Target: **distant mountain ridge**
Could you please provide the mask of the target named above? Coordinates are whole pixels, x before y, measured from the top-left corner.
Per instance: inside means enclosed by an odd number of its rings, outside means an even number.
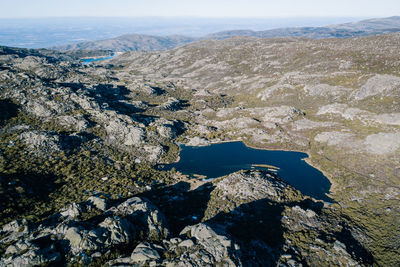
[[[201,38],[188,37],[180,35],[160,36],[156,36],[137,34],[129,34],[109,39],[79,43],[54,47],[51,48],[60,51],[85,50],[108,50],[116,52],[137,51],[158,51],[171,49],[193,42],[206,39],[218,39],[218,40],[230,38],[236,36],[244,36],[262,38],[289,37],[300,37],[316,39],[333,38],[344,38],[359,37],[398,32],[400,31],[400,16],[392,16],[394,17],[369,19],[357,22],[353,22],[341,24],[337,24],[321,27],[300,27],[280,28],[262,31],[244,30],[223,31],[207,35]]]
[[[263,38],[286,37],[303,37],[315,39],[332,38],[344,38],[368,36],[380,34],[391,33],[400,31],[400,16],[394,16],[394,17],[371,19],[355,22],[331,25],[323,27],[301,27],[281,28],[263,31],[241,30],[227,31],[219,32],[205,36],[206,39],[226,39],[235,36],[245,36]]]
[[[137,34],[127,34],[114,38],[102,40],[79,43],[55,47],[52,48],[63,52],[67,51],[76,50],[111,50],[116,52],[135,51],[142,51],[167,50],[198,40],[195,38],[177,35],[165,36],[156,36]]]

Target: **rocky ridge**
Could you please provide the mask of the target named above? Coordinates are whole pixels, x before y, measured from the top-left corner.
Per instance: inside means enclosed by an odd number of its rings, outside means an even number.
[[[214,182],[209,203],[202,203],[207,208],[206,217],[196,219],[200,222],[172,231],[167,228],[173,219],[167,209],[165,214],[143,197],[133,197],[116,203],[103,196],[92,196],[86,201],[69,205],[39,224],[33,225],[24,220],[17,220],[4,225],[0,233],[2,237],[0,243],[8,245],[0,262],[0,266],[24,266],[75,263],[90,265],[104,264],[112,266],[143,264],[165,266],[214,266],[219,264],[229,266],[246,266],[260,264],[287,266],[294,266],[327,264],[355,266],[368,263],[371,259],[358,253],[364,253],[356,240],[342,234],[347,223],[333,220],[329,216],[339,217],[334,215],[336,211],[304,197],[297,191],[278,178],[265,172],[255,171],[235,173]],[[316,239],[306,246],[296,246],[292,239],[317,233],[321,238],[328,234],[334,236],[327,239]],[[229,201],[232,205],[228,213],[209,210],[220,205],[213,206],[220,201]],[[169,189],[165,188],[149,194],[165,195]],[[282,230],[269,232],[268,227],[280,225]],[[337,224],[335,232],[326,232],[332,223]],[[237,230],[244,224],[253,224],[246,230]],[[194,191],[180,191],[184,198]],[[251,235],[251,240],[244,238],[241,234]],[[170,204],[173,208],[180,203],[172,201]],[[280,209],[284,210],[281,216],[275,217]],[[242,189],[239,196],[235,194],[238,187]],[[248,220],[248,216],[257,216],[256,220]],[[255,192],[245,189],[251,187],[257,188]],[[308,252],[319,257],[307,257]],[[197,189],[197,194],[207,192]],[[261,211],[253,212],[260,207]],[[260,252],[254,255],[254,251]]]

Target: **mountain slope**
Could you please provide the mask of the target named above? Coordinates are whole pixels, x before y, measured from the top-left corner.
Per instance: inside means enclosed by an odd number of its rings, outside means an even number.
[[[145,35],[135,34],[131,34],[127,35],[123,35],[115,38],[103,40],[88,42],[73,44],[63,46],[55,47],[55,49],[60,51],[79,50],[110,50],[115,52],[134,51],[142,50],[143,51],[162,50],[171,49],[176,47],[182,45],[195,41],[196,39],[194,38],[176,35],[166,36],[167,37]]]

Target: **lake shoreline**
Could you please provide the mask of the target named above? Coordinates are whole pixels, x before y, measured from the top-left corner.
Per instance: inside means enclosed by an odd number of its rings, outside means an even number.
[[[213,141],[206,145],[196,146],[188,146],[184,143],[177,143],[181,149],[177,158],[173,163],[163,165],[163,170],[174,169],[184,174],[190,175],[194,173],[211,177],[220,177],[236,171],[256,169],[270,171],[266,168],[262,167],[266,164],[278,167],[277,172],[280,177],[293,186],[307,195],[318,200],[332,202],[331,193],[332,182],[322,171],[310,164],[310,154],[306,152],[286,149],[281,149],[275,148],[271,149],[252,146],[241,140],[218,140],[217,142]],[[211,148],[214,144],[216,147]]]

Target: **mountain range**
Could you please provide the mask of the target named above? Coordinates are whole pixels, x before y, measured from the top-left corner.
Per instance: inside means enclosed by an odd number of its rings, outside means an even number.
[[[357,22],[352,22],[348,23],[331,25],[323,27],[299,27],[281,28],[263,31],[241,30],[224,31],[211,34],[199,38],[182,36],[183,35],[157,36],[138,34],[128,34],[113,38],[102,40],[78,43],[54,47],[52,48],[60,51],[83,50],[109,50],[114,52],[137,51],[152,51],[167,50],[193,42],[206,39],[225,39],[237,36],[243,36],[263,38],[288,37],[300,37],[317,39],[330,38],[342,38],[371,36],[380,34],[391,33],[400,31],[400,16],[392,16],[394,17],[369,19]]]

